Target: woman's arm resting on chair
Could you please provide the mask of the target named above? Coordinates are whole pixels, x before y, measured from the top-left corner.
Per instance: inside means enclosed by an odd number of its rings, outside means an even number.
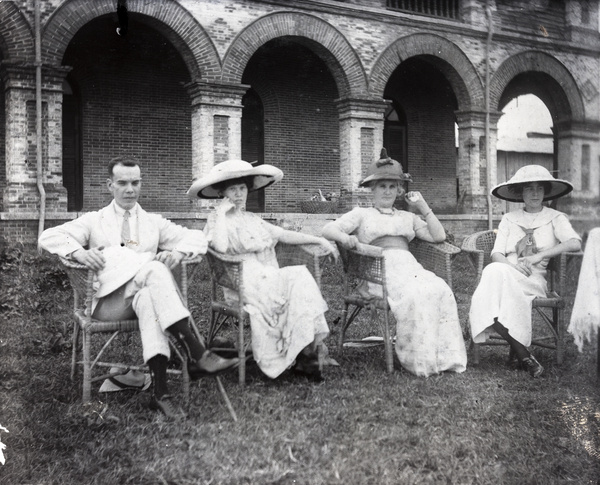
[[[359,243],[359,241],[357,237],[353,235],[350,235],[344,232],[338,227],[333,223],[329,223],[322,229],[322,234],[324,238],[338,242],[344,247],[348,249],[355,249]]]
[[[320,237],[294,231],[285,230],[279,235],[279,240],[283,243],[294,245],[311,244],[317,244],[323,247],[327,252],[327,254],[335,254],[335,250],[329,241],[323,237]]]

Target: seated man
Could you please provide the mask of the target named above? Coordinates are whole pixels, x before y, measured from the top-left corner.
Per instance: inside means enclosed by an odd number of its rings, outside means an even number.
[[[170,270],[176,267],[184,257],[205,254],[208,243],[201,231],[188,229],[175,224],[157,214],[146,213],[137,203],[141,187],[141,172],[138,162],[120,156],[109,162],[107,185],[114,200],[101,210],[84,214],[77,219],[44,231],[38,241],[39,247],[51,253],[72,259],[99,273],[101,285],[94,299],[92,311],[93,317],[100,320],[126,319],[138,316],[144,359],[150,369],[153,385],[153,394],[149,407],[159,410],[168,417],[176,419],[184,414],[172,401],[167,386],[167,365],[170,354],[167,332],[175,337],[188,354],[189,360],[188,368],[192,381],[238,366],[238,359],[223,359],[204,347],[191,331],[188,323],[189,313],[182,300]],[[104,271],[109,255],[114,258],[114,246],[128,248],[136,253],[150,256],[128,280],[111,284],[111,279],[124,277],[121,271]],[[120,263],[111,260],[110,267]],[[103,253],[104,247],[112,250]]]

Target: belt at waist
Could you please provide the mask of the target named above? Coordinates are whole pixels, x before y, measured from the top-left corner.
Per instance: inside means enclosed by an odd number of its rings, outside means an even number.
[[[408,240],[403,236],[382,236],[370,242],[369,244],[380,247],[384,249],[401,249],[408,250]]]

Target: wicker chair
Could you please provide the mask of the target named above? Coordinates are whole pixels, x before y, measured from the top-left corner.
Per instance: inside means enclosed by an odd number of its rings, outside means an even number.
[[[74,303],[73,307],[75,320],[73,336],[71,379],[75,378],[78,363],[83,366],[83,388],[82,399],[84,403],[91,401],[91,388],[93,383],[118,374],[105,373],[100,375],[93,376],[95,368],[109,368],[116,367],[124,372],[128,370],[136,370],[147,371],[147,366],[129,364],[121,362],[113,362],[99,361],[103,354],[120,334],[135,332],[139,329],[138,320],[108,321],[101,321],[92,318],[91,313],[92,301],[94,292],[93,285],[95,273],[79,263],[63,258],[59,258],[62,268],[68,275],[74,294]],[[193,259],[187,259],[183,261],[178,280],[184,303],[187,302],[188,281],[202,259],[198,257]],[[186,357],[171,340],[171,346],[175,353],[182,363],[181,369],[167,369],[170,374],[177,374],[182,375],[184,402],[187,406],[189,399],[189,376],[187,370]],[[92,338],[97,335],[103,335],[105,339],[104,343],[98,352],[92,357]],[[193,322],[189,322],[198,337],[199,333]],[[78,362],[78,356],[81,349],[82,355],[82,361]]]
[[[535,298],[532,303],[533,312],[539,315],[549,330],[549,334],[534,335],[532,339],[532,345],[556,350],[556,364],[561,364],[563,360],[564,314],[565,300],[560,296],[565,286],[565,278],[568,253],[563,253],[551,259],[547,268],[548,291],[545,298],[539,297]],[[468,257],[476,272],[476,280],[478,284],[484,267],[491,262],[491,253],[496,237],[496,231],[488,230],[475,233],[465,238],[462,244],[462,250]],[[478,344],[472,342],[473,350],[472,361],[476,366],[479,362],[479,345],[502,345],[508,343],[493,332],[484,343]]]
[[[347,250],[338,243],[338,249],[340,253],[343,266],[343,291],[344,307],[338,343],[338,347],[341,353],[345,343],[358,342],[365,343],[359,340],[346,339],[346,331],[364,307],[372,312],[370,322],[378,322],[380,333],[383,338],[385,353],[386,368],[388,373],[393,373],[393,355],[392,340],[393,330],[390,326],[390,309],[387,299],[386,272],[385,262],[381,248],[374,246],[362,244],[355,250]],[[426,242],[415,238],[409,245],[410,251],[424,268],[433,272],[446,281],[452,289],[452,273],[451,264],[455,255],[460,253],[460,249],[446,242],[437,244]],[[382,286],[382,298],[366,297],[355,291],[357,284],[361,281],[366,281]],[[383,322],[377,316],[378,310],[383,311]]]
[[[248,313],[243,309],[242,296],[244,283],[243,272],[243,262],[240,256],[230,255],[219,253],[209,248],[206,257],[210,268],[212,284],[211,303],[211,319],[207,339],[208,345],[211,346],[214,338],[224,325],[230,323],[237,325],[237,352],[240,359],[239,372],[239,382],[242,387],[245,383],[246,369],[246,359],[249,353],[250,338],[245,336],[245,331],[248,326]],[[322,267],[328,256],[321,251],[319,245],[290,245],[279,242],[275,248],[279,267],[299,265],[305,265],[313,276],[320,289],[321,279]],[[235,293],[238,301],[234,304],[226,302],[222,292],[223,287]]]

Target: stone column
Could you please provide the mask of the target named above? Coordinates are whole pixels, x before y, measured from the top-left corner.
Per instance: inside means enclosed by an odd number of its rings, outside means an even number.
[[[40,196],[37,184],[36,90],[35,85],[35,68],[31,66],[11,64],[3,64],[1,73],[5,89],[6,123],[6,185],[3,192],[3,211],[11,213],[30,213],[39,211]],[[46,194],[46,211],[67,211],[67,192],[63,186],[62,169],[62,83],[70,68],[60,67],[44,66],[42,70],[42,179]]]
[[[384,113],[389,103],[381,99],[361,99],[345,98],[336,101],[339,114],[340,128],[340,210],[350,209],[355,206],[367,204],[368,189],[359,188],[358,184],[363,177],[366,169],[372,162],[378,159],[383,143]]]
[[[192,109],[191,119],[192,137],[192,178],[196,179],[208,173],[215,164],[228,159],[241,159],[241,138],[242,98],[249,87],[248,85],[219,84],[196,81],[189,83],[186,87],[190,96]],[[195,208],[202,209],[211,205],[206,201],[198,200]]]
[[[488,210],[487,192],[497,183],[497,123],[502,113],[490,113],[490,159],[488,164],[485,140],[485,122],[486,116],[485,112],[472,111],[456,112],[459,136],[457,176],[459,183],[459,209],[462,213],[485,214]],[[490,170],[490,187],[488,187],[488,170]]]
[[[557,208],[574,216],[588,216],[597,219],[597,208],[600,201],[600,123],[596,121],[580,122],[570,120],[555,124],[554,128],[557,139],[557,172],[553,174],[558,178],[566,179],[573,184],[574,189],[571,195],[557,200]]]

